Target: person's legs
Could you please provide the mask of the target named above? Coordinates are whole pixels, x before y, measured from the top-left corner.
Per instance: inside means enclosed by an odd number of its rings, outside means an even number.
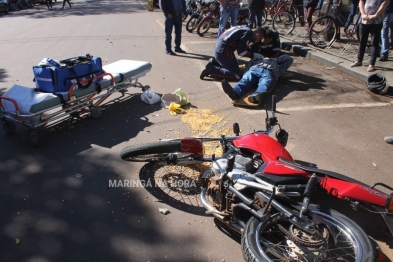
[[[254,25],[257,9],[258,8],[253,7],[249,7],[249,16],[248,27],[252,29],[253,27],[253,23]]]
[[[390,47],[393,47],[393,18],[392,21],[390,24]]]
[[[175,50],[177,50],[181,49],[181,42],[182,24],[182,17],[179,16],[174,18],[175,36],[175,47],[174,45]]]
[[[257,27],[261,27],[262,25],[262,19],[264,8],[256,8],[256,25]]]
[[[393,13],[387,13],[383,22],[383,24],[381,32],[381,56],[380,61],[386,61],[388,57],[389,49],[389,28],[393,17]]]
[[[301,26],[304,26],[304,10],[303,1],[301,0],[293,0],[292,2],[293,6],[297,9],[299,18],[299,22],[301,23]]]
[[[172,32],[174,24],[174,17],[170,18],[166,17],[165,20],[165,40],[166,52],[170,53],[172,52],[171,48]]]
[[[347,30],[349,26],[353,23],[353,19],[356,13],[358,5],[358,1],[357,3],[356,0],[352,0],[350,6],[350,12],[345,25],[344,30],[345,31]]]
[[[220,7],[220,17],[218,33],[218,38],[225,30],[226,24],[228,20],[230,14],[229,13],[229,7],[224,7],[226,8]]]
[[[67,2],[69,6],[70,9],[71,7],[71,2],[70,4],[69,0],[67,0]]]
[[[241,80],[236,84],[234,88],[233,88],[238,97],[240,97],[244,95],[259,82],[259,78],[263,69],[259,68],[253,68],[249,70],[243,75]]]
[[[369,33],[369,25],[363,24],[359,24],[359,38],[360,36],[359,48],[357,58],[357,62],[360,62],[360,64],[363,60],[364,55],[368,39]]]
[[[237,21],[239,9],[238,7],[230,7],[230,13],[229,11],[231,23],[231,27],[233,27],[237,25]]]
[[[215,53],[215,57],[218,62],[220,63],[222,67],[216,67],[212,65],[208,65],[210,66],[206,68],[209,72],[209,75],[214,78],[234,79],[240,79],[240,71],[237,60],[234,54],[230,49],[226,49],[223,53]]]
[[[259,93],[262,93],[271,91],[274,86],[275,81],[273,75],[273,74],[270,70],[266,69],[263,69],[263,71],[261,71],[259,77],[258,86],[257,90],[252,94],[255,95]]]
[[[381,37],[381,34],[382,24],[370,24],[371,42],[372,47],[371,48],[371,53],[370,58],[369,65],[374,66],[376,61],[378,49],[379,49],[379,45]]]
[[[312,24],[312,16],[315,10],[315,7],[308,7],[307,10],[306,18],[307,22],[307,32],[309,32]]]

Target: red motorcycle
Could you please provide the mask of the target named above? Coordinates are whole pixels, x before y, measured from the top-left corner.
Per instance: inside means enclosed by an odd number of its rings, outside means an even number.
[[[375,188],[381,186],[393,191],[392,188],[380,182],[370,186],[340,174],[296,163],[285,147],[288,139],[288,134],[279,124],[275,114],[275,97],[273,97],[272,116],[266,111],[266,130],[240,136],[239,124],[233,124],[236,136],[215,138],[184,138],[130,146],[123,149],[120,156],[125,161],[154,162],[160,165],[189,165],[212,161],[212,165],[201,177],[200,201],[207,210],[206,213],[212,215],[242,235],[241,240],[242,251],[245,261],[345,261],[368,262],[376,261],[378,250],[361,227],[350,218],[335,210],[336,205],[328,205],[325,199],[333,198],[350,206],[357,211],[361,209],[381,214],[389,228],[392,229],[393,194],[388,195]],[[220,141],[224,154],[219,158],[213,155],[209,158],[204,157],[203,141]],[[279,127],[274,139],[269,136],[275,126]],[[319,200],[323,198],[324,204],[317,204]]]

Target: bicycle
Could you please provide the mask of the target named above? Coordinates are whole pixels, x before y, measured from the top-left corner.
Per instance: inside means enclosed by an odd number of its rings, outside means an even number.
[[[304,18],[300,18],[298,14],[298,7],[304,8],[303,7],[303,5],[295,5],[291,2],[286,6],[273,17],[272,25],[273,29],[277,31],[281,35],[287,35],[291,34],[294,29],[295,29],[297,16],[298,17],[299,17],[299,22],[303,27],[304,25]]]
[[[267,20],[267,16],[269,15],[273,21],[274,16],[278,13],[278,12],[286,10],[287,11],[293,11],[293,14],[296,14],[296,10],[292,7],[292,2],[287,0],[279,0],[277,1],[271,0],[265,2],[265,8],[262,17],[262,24],[264,24]]]
[[[310,43],[316,47],[321,48],[325,48],[333,44],[334,41],[338,38],[340,30],[340,26],[344,26],[346,22],[346,18],[342,15],[339,9],[342,0],[339,0],[337,4],[330,5],[330,2],[324,2],[321,11],[325,15],[315,20],[311,26],[309,35]],[[359,11],[355,23],[351,25],[345,33],[348,38],[353,38],[356,34],[356,36],[359,41],[359,26],[361,15]]]

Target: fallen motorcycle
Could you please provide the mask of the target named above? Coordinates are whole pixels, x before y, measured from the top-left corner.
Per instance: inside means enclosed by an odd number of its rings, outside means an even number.
[[[317,203],[315,196],[319,194],[327,195],[352,207],[355,211],[364,208],[367,212],[373,209],[383,217],[388,227],[392,229],[393,194],[387,195],[375,187],[380,186],[393,191],[391,187],[379,182],[371,186],[340,174],[297,163],[285,148],[289,135],[280,125],[275,115],[275,98],[273,95],[272,113],[270,117],[266,110],[266,130],[239,136],[240,129],[238,124],[234,124],[235,136],[215,138],[183,138],[125,147],[121,152],[121,158],[126,161],[147,162],[154,162],[159,165],[188,165],[211,161],[213,166],[203,173],[200,194],[200,202],[207,209],[206,213],[212,215],[240,234],[242,250],[245,261],[345,261],[368,262],[376,261],[378,250],[362,228],[350,218],[335,210],[335,206]],[[204,157],[203,141],[220,141],[224,152],[222,157]],[[276,140],[269,136],[275,126],[280,127],[275,134]]]

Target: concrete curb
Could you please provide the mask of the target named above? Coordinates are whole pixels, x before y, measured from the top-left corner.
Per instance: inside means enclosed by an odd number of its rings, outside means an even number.
[[[291,50],[294,54],[314,60],[324,64],[328,66],[334,67],[343,72],[365,83],[368,76],[377,72],[378,70],[370,73],[365,70],[365,68],[361,67],[351,68],[350,65],[351,63],[347,60],[328,54],[318,50],[315,50],[306,46],[289,42],[282,42],[281,46],[283,50]],[[386,77],[387,81],[387,85],[393,85],[393,79],[390,75],[392,74],[381,73]]]

